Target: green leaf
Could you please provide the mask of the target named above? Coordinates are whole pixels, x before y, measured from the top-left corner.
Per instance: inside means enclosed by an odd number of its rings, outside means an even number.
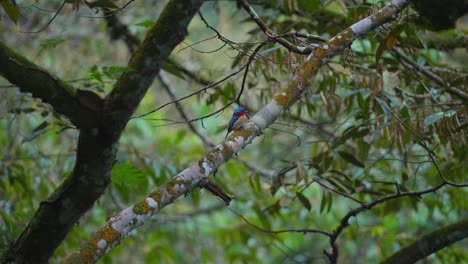
[[[368,134],[369,130],[368,128],[362,125],[360,126],[355,126],[353,125],[349,127],[344,131],[342,136],[335,138],[333,142],[332,143],[332,147],[333,149],[344,143],[347,140],[351,138],[357,139],[363,137]]]
[[[103,74],[111,79],[115,79],[119,78],[122,74],[127,73],[135,72],[135,70],[129,67],[123,66],[111,65],[113,66],[106,66],[102,67],[102,72]]]
[[[368,96],[364,98],[364,95],[360,92],[357,94],[358,104],[362,112],[364,119],[364,120],[368,120],[370,117],[370,104],[371,96],[368,95]]]
[[[327,197],[325,192],[323,192],[322,197],[320,208],[320,213],[322,213],[325,208],[325,207],[327,203]]]
[[[261,190],[260,178],[258,174],[259,173],[252,173],[249,178],[249,182],[251,186],[252,189],[257,193],[259,193]]]
[[[89,78],[93,79],[99,82],[99,83],[103,83],[102,75],[103,77],[103,75],[98,68],[98,66],[97,65],[93,65],[88,71],[87,76],[88,74]]]
[[[271,228],[271,224],[268,217],[267,218],[265,214],[258,206],[254,206],[253,208],[258,218],[261,222],[264,228],[269,229]]]
[[[175,135],[173,144],[176,145],[177,145],[182,142],[182,141],[185,137],[186,140],[186,130],[182,130],[178,131]]]
[[[406,104],[403,104],[400,110],[400,114],[403,119],[406,120],[410,118],[410,115],[409,110]]]
[[[139,23],[133,24],[136,26],[144,27],[148,29],[152,27],[154,23],[154,21],[150,20],[146,20],[144,21]]]
[[[296,5],[298,5],[297,7],[299,8],[298,12],[301,11],[305,11],[311,13],[313,13],[317,11],[321,6],[321,1],[317,0],[299,0]]]
[[[297,166],[296,173],[296,184],[299,184],[300,181],[305,179],[307,173],[303,166],[302,162],[296,162],[296,168]]]
[[[401,175],[402,179],[402,182],[406,182],[409,178],[409,177],[406,171],[403,171]]]
[[[326,180],[331,184],[341,191],[346,192],[344,193],[348,193],[350,192],[349,189],[351,189],[347,187],[341,182],[342,181],[335,176],[333,174],[332,176],[327,178]]]
[[[113,3],[115,1],[111,0],[96,0],[98,1],[90,2],[85,1],[85,4],[90,8],[100,8],[115,9],[119,9],[119,7]]]
[[[262,50],[259,52],[258,53],[259,55],[264,56],[270,53],[282,48],[284,46],[280,45],[276,45],[271,48],[266,49]]]
[[[130,163],[117,163],[113,168],[111,174],[112,182],[115,184],[119,186],[132,185],[136,185],[144,183],[147,180],[145,175],[141,170]]]
[[[226,103],[227,102],[230,100],[230,98],[234,98],[236,94],[235,88],[232,82],[229,82],[223,87],[221,92]]]
[[[46,121],[44,121],[33,130],[32,133],[25,137],[23,139],[21,143],[22,144],[28,142],[29,142],[35,139],[39,136],[47,132],[48,128],[47,128],[50,123],[49,123]]]
[[[2,0],[0,3],[10,19],[16,24],[18,20],[19,14],[19,8],[17,5],[12,3],[8,0]]]
[[[373,98],[375,99],[375,100],[381,108],[386,115],[387,116],[391,115],[390,114],[389,112],[391,108],[390,107],[384,100],[378,97]]]
[[[300,192],[296,192],[297,197],[304,207],[309,211],[311,210],[311,204],[309,200]]]
[[[326,157],[323,161],[322,165],[322,169],[324,172],[328,170],[333,162],[333,156],[330,156]]]
[[[358,139],[363,137],[369,134],[370,130],[366,127],[362,127],[362,129],[359,129],[355,131],[355,132],[351,134],[351,137],[354,139]]]
[[[278,190],[283,184],[283,180],[285,176],[284,174],[278,174],[273,178],[272,183],[270,189],[271,195],[272,193],[273,197]]]
[[[52,38],[41,41],[40,46],[41,50],[57,48],[56,47],[65,41],[65,39],[61,38]]]
[[[467,76],[463,76],[463,77],[453,80],[455,81],[450,82],[450,87],[454,87],[466,85],[464,84],[468,83],[468,78]]]
[[[381,57],[386,46],[386,41],[382,41],[379,45],[376,51],[375,59],[377,64],[378,64]]]
[[[182,72],[176,67],[172,64],[168,63],[165,63],[162,69],[167,72],[175,76],[180,78],[181,79],[185,80],[185,78]]]
[[[435,113],[430,115],[425,118],[424,123],[424,127],[427,127],[444,118],[445,114],[444,112],[437,112]]]
[[[359,167],[363,168],[366,166],[360,161],[359,161],[357,157],[350,153],[343,151],[338,151],[339,155],[346,161],[347,161],[352,164]]]
[[[19,114],[22,113],[30,113],[36,111],[37,109],[32,107],[28,107],[26,108],[14,108],[9,110],[8,112],[11,113]]]
[[[417,30],[414,30],[414,34],[415,36],[421,44],[426,52],[428,51],[428,48],[425,40],[423,40],[425,39],[421,37]]]
[[[331,209],[333,204],[333,200],[332,193],[330,192],[328,192],[328,196],[327,201],[328,199],[327,203],[328,201],[327,213],[330,212]]]
[[[338,63],[333,63],[331,62],[327,64],[331,69],[339,73],[350,76],[352,73],[347,69],[340,64]]]

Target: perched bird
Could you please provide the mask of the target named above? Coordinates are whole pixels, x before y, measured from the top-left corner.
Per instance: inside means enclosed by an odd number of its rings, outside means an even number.
[[[226,138],[231,131],[238,129],[242,126],[247,119],[248,117],[248,110],[241,106],[239,106],[235,108],[232,116],[228,124],[227,129],[227,133],[225,137]]]

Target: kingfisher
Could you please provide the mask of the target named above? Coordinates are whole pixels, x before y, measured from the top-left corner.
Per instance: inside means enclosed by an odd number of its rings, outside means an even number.
[[[227,133],[225,137],[226,139],[228,135],[231,131],[232,131],[240,128],[244,123],[247,120],[249,111],[242,106],[237,106],[234,110],[233,114],[228,124],[227,129]]]

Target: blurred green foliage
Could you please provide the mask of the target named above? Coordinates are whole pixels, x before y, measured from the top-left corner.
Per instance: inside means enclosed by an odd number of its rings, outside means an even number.
[[[300,262],[327,263],[322,251],[328,248],[328,238],[324,235],[289,232],[274,234],[261,231],[253,226],[274,230],[315,228],[330,231],[337,227],[341,218],[359,204],[319,185],[315,181],[367,203],[398,191],[416,191],[436,186],[441,179],[424,146],[429,146],[442,174],[451,182],[467,182],[467,105],[426,77],[404,67],[391,52],[396,42],[420,66],[430,66],[450,85],[466,90],[467,56],[454,56],[460,48],[443,50],[430,40],[431,34],[411,21],[416,13],[411,9],[391,25],[355,42],[352,48],[322,68],[311,82],[311,90],[261,137],[239,154],[239,159],[276,173],[271,177],[251,169],[241,161],[232,160],[219,169],[213,180],[235,199],[228,208],[204,190],[195,190],[161,211],[102,259],[102,263],[285,263]],[[0,247],[3,251],[23,230],[41,202],[46,199],[73,169],[77,132],[64,117],[58,115],[47,105],[0,79],[0,146],[2,150],[0,157]],[[74,10],[67,6],[46,29],[37,33],[26,33],[46,24],[61,2],[50,1],[37,6],[23,4],[17,25],[2,18],[0,22],[1,40],[22,54],[79,89],[89,89],[103,95],[109,92],[119,75],[132,70],[124,66],[131,56],[123,41],[110,39],[101,13],[96,7]],[[52,262],[57,262],[75,250],[115,212],[136,202],[204,154],[205,146],[182,120],[176,106],[172,104],[153,114],[130,121],[121,139],[117,161],[112,172],[112,185],[89,213],[84,216],[56,252]],[[436,193],[417,198],[403,198],[384,203],[351,219],[350,225],[338,239],[341,260],[348,263],[376,263],[427,232],[468,217],[467,189],[447,186]],[[223,44],[197,17],[190,25],[188,38],[174,52],[171,58],[201,78],[213,81],[221,79],[247,60],[252,44],[264,39],[263,33],[234,2],[208,2],[201,10],[210,23],[226,38],[238,43],[248,42],[240,52],[228,46],[218,50]],[[278,34],[294,31],[319,35],[328,38],[381,7],[381,2],[373,1],[357,5],[349,1],[261,1],[254,7],[271,29]],[[261,108],[290,78],[305,56],[291,53],[275,44],[268,44],[251,67],[241,101],[253,110]],[[242,84],[242,73],[221,84],[180,103],[193,119],[210,114],[235,98]],[[140,40],[162,9],[165,1],[136,2],[118,16]],[[193,122],[200,132],[216,143],[222,139],[231,108],[219,114]],[[204,87],[174,67],[165,67],[170,83],[179,98]],[[428,263],[459,263],[468,258],[468,243],[462,241],[427,258]],[[156,80],[135,114],[146,113],[172,100]],[[454,29],[440,34],[457,35],[464,31]],[[290,38],[297,45],[307,43],[304,39]]]

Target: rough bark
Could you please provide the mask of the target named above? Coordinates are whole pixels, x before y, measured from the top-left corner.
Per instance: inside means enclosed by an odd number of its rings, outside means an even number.
[[[51,104],[57,112],[65,115],[80,128],[80,132],[75,166],[73,172],[67,179],[47,200],[42,202],[37,212],[21,235],[10,247],[1,260],[6,263],[45,263],[50,257],[82,215],[87,211],[102,194],[110,181],[110,174],[114,163],[118,141],[123,129],[162,66],[172,51],[186,36],[188,24],[204,1],[200,0],[172,0],[168,4],[152,28],[150,28],[143,42],[137,47],[128,65],[134,71],[124,75],[118,80],[109,96],[97,108],[87,104],[86,94],[74,92],[72,88],[2,45],[0,47],[0,74],[20,87],[21,91],[30,92],[35,96]],[[34,82],[28,79],[31,75],[35,78]]]
[[[48,103],[53,107],[56,112],[66,116],[76,127],[91,127],[96,126],[97,122],[95,113],[95,109],[84,104],[75,95],[75,90],[70,85],[49,73],[44,69],[36,65],[12,50],[0,41],[0,74],[11,83],[17,85],[22,92],[27,93],[31,93],[33,97],[39,98],[44,102]]]

